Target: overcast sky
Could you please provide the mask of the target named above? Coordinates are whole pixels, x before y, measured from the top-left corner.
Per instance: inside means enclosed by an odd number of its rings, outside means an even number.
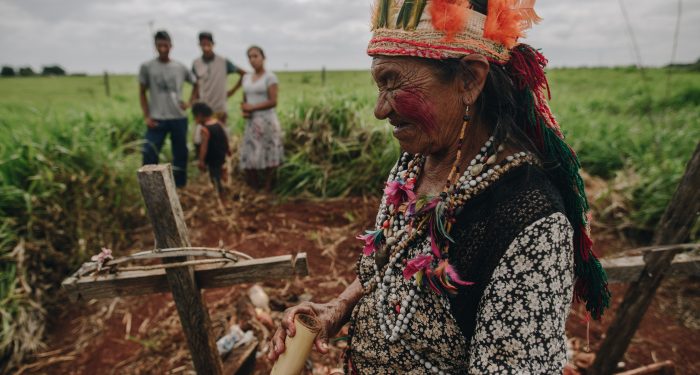
[[[106,70],[111,72],[134,73],[141,62],[154,56],[150,31],[163,28],[170,32],[174,42],[173,57],[189,65],[198,52],[196,35],[201,29],[214,32],[217,52],[248,69],[244,51],[251,44],[261,44],[268,56],[268,66],[274,70],[315,70],[325,66],[329,69],[366,69],[370,62],[365,53],[366,44],[370,36],[369,29],[370,0],[167,0],[0,0],[0,64],[18,66],[29,64],[36,69],[47,64],[59,64],[73,72],[97,73]],[[539,0],[536,8],[545,21],[531,30],[525,41],[543,50],[553,66],[625,65],[635,63],[636,59],[618,0]],[[646,65],[662,65],[670,62],[677,9],[677,0],[622,0],[626,4],[633,30],[641,51],[642,63]],[[690,62],[700,58],[700,0],[684,0],[676,62]]]

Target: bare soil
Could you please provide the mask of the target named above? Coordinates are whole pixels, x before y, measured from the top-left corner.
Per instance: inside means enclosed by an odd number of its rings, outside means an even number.
[[[302,252],[308,253],[310,276],[298,279],[267,282],[261,284],[272,300],[270,317],[277,323],[285,308],[304,300],[327,301],[335,296],[355,278],[355,263],[361,247],[355,236],[372,223],[379,201],[375,198],[357,198],[280,201],[273,197],[256,194],[244,188],[233,187],[222,202],[216,199],[210,187],[201,181],[179,192],[193,243],[197,246],[220,247],[242,251],[256,258]],[[48,349],[34,356],[18,373],[31,374],[159,374],[192,373],[191,361],[172,298],[167,294],[68,303],[55,309],[49,317]],[[665,280],[625,357],[623,369],[631,369],[662,360],[673,360],[678,374],[700,374],[700,292],[698,280]],[[264,355],[271,329],[263,317],[258,318],[246,294],[250,284],[205,291],[204,295],[217,337],[221,336],[230,322],[235,321],[244,329],[253,329],[260,343],[255,373],[268,374],[271,367]],[[333,368],[341,367],[344,341],[332,342],[330,355],[312,354],[313,374],[326,374]],[[574,304],[567,326],[568,335],[581,353],[586,340],[586,324],[582,306]],[[633,245],[601,229],[596,236],[599,252],[608,256]],[[613,316],[614,308],[599,322],[590,322],[590,346],[595,350]],[[120,254],[154,247],[150,229],[143,228],[135,232],[136,241],[132,249],[121,249]],[[626,286],[612,285],[615,306],[622,300]]]

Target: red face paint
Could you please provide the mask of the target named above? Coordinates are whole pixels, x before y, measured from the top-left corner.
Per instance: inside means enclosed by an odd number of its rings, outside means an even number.
[[[430,132],[437,130],[437,126],[434,111],[433,105],[426,101],[423,95],[416,89],[406,88],[397,91],[393,98],[394,108],[399,116],[421,128],[425,132]]]

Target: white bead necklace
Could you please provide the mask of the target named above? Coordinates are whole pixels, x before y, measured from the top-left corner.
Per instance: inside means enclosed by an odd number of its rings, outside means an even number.
[[[378,321],[383,335],[391,343],[399,342],[430,372],[438,374],[447,374],[436,366],[424,359],[409,346],[405,340],[411,320],[417,310],[416,304],[424,291],[415,278],[408,284],[403,276],[403,265],[401,261],[409,256],[428,255],[432,254],[430,237],[426,236],[416,248],[421,248],[412,255],[405,247],[390,256],[383,274],[376,261],[373,263],[375,278],[378,288]],[[494,148],[494,137],[490,137],[451,189],[450,193],[443,199],[447,202],[463,200],[467,193],[483,185],[487,179],[502,168],[496,162],[498,153],[503,151],[503,146]],[[386,205],[386,195],[382,201],[376,223],[378,228],[383,228],[387,250],[397,243],[407,239],[410,235],[405,228],[411,220],[392,205]],[[421,155],[412,156],[405,152],[397,165],[391,171],[389,181],[401,180],[405,181],[409,178],[417,178],[422,169],[425,158]],[[505,158],[506,165],[530,154],[521,151]],[[437,300],[449,311],[449,301],[441,295]],[[399,292],[400,287],[408,290],[402,299]],[[385,227],[387,220],[389,225]]]

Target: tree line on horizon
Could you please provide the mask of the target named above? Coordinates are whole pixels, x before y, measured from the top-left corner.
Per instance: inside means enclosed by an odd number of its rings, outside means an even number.
[[[65,69],[59,65],[51,65],[43,66],[40,73],[34,71],[31,66],[20,67],[16,69],[13,67],[5,64],[0,70],[0,77],[29,77],[41,75],[42,76],[64,76],[69,75]],[[693,63],[679,63],[669,64],[664,67],[665,68],[685,69],[695,71],[700,71],[700,58]],[[87,75],[84,73],[72,73],[71,76],[82,76]],[[625,67],[612,67],[615,68],[631,68],[635,70],[636,66],[629,66]]]
[[[20,67],[16,69],[13,67],[8,65],[4,65],[0,70],[0,77],[28,77],[40,75],[43,76],[66,76],[67,74],[66,70],[59,65],[51,65],[43,66],[40,73],[35,72],[32,67],[28,66]]]

